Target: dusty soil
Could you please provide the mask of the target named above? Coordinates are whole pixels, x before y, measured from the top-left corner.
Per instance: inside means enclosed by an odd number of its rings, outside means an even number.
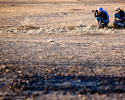
[[[1,65],[0,70],[1,70],[0,77],[1,84],[0,85],[1,94],[1,98],[12,99],[33,99],[31,98],[38,99],[48,99],[52,100],[59,99],[57,100],[67,99],[65,100],[73,99],[73,100],[77,99],[81,100],[94,98],[94,100],[99,99],[108,99],[115,100],[124,99],[125,87],[124,88],[125,78],[125,54],[124,45],[125,39],[124,41],[125,35],[92,35],[70,36],[56,36],[50,35],[48,36],[40,36],[32,37],[34,36],[20,37],[1,37],[0,40],[1,59],[0,61]]]
[[[33,1],[25,0],[17,1],[19,0],[1,0],[0,3],[0,65],[0,99],[11,100],[50,100],[106,100],[125,100],[125,33],[125,29],[123,28],[117,29],[112,26],[114,9],[116,5],[120,6],[121,8],[125,8],[125,1],[123,0],[68,0],[52,0],[48,0],[44,1],[38,0]],[[95,9],[100,6],[101,6],[109,12],[110,17],[110,21],[109,28],[99,29],[96,28],[96,23],[91,10]],[[22,26],[22,25],[30,24],[31,26]]]
[[[0,27],[18,27],[22,25],[21,22],[25,20],[25,18],[32,20],[33,24],[37,26],[45,26],[58,27],[75,25],[75,26],[81,23],[84,25],[96,24],[92,11],[93,10],[97,9],[100,5],[101,6],[106,10],[107,10],[110,16],[110,25],[112,25],[113,21],[114,17],[113,19],[114,10],[115,6],[119,6],[124,9],[125,7],[125,1],[123,0],[67,0],[69,1],[65,0],[61,1],[62,0],[41,0],[37,0],[33,1],[29,0],[21,0],[20,2],[17,0],[8,0],[10,1],[5,0],[1,0],[0,3]]]

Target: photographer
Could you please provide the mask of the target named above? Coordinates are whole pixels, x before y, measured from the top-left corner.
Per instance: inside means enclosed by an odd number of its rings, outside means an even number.
[[[120,7],[115,7],[116,14],[115,12],[114,16],[115,20],[114,23],[115,27],[125,27],[125,15],[124,11],[119,8]]]
[[[104,10],[102,9],[104,8],[100,7],[98,9],[94,11],[94,14],[97,21],[98,26],[96,27],[100,28],[104,26],[108,26],[107,25],[109,22],[109,17],[108,13]]]

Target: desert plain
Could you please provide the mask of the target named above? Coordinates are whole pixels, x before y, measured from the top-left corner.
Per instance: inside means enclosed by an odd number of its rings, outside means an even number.
[[[125,100],[125,28],[116,28],[113,26],[114,14],[114,9],[117,5],[125,11],[125,0],[58,0],[0,0],[0,100]],[[110,22],[107,28],[97,29],[96,22],[92,11],[99,7],[103,7],[109,14],[110,18]]]

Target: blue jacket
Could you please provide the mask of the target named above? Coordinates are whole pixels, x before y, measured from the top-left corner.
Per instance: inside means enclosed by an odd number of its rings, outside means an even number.
[[[96,14],[95,12],[95,17],[100,17],[105,20],[109,20],[109,16],[107,12],[104,10],[103,11],[96,15]]]

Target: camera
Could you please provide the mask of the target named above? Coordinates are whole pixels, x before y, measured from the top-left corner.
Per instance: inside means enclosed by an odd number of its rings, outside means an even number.
[[[94,12],[98,13],[98,10],[92,10],[92,12]]]

